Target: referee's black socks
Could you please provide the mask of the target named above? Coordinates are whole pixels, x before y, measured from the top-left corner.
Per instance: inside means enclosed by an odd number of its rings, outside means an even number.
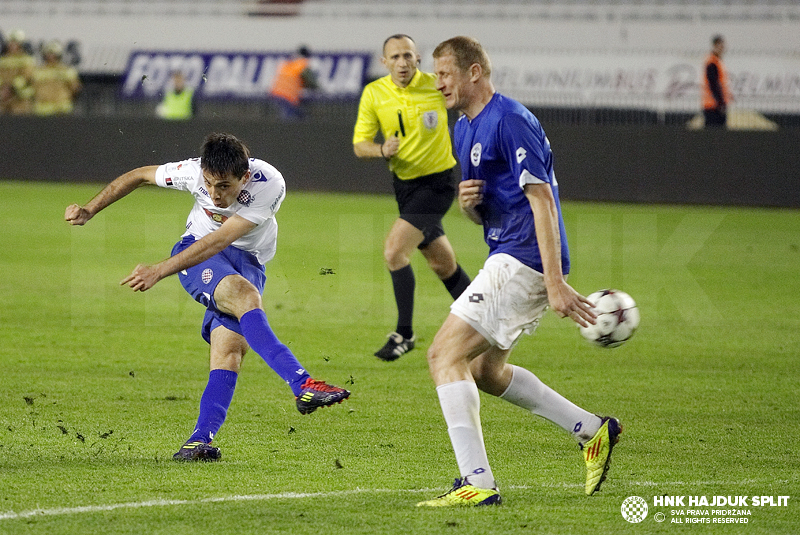
[[[454,300],[458,298],[469,285],[471,281],[469,277],[459,264],[457,264],[456,272],[448,278],[442,281],[448,291]]]
[[[398,312],[398,319],[396,332],[405,338],[409,339],[413,337],[413,327],[412,329],[414,303],[415,281],[413,270],[410,264],[398,270],[390,271]]]

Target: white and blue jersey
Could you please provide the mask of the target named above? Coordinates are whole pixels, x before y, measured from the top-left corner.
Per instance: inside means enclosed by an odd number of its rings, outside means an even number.
[[[558,186],[553,168],[553,157],[550,144],[537,118],[525,106],[496,92],[484,109],[471,121],[465,116],[460,117],[455,126],[454,143],[462,171],[462,180],[475,179],[484,181],[483,202],[476,208],[483,222],[485,242],[489,245],[490,254],[507,253],[538,272],[543,273],[542,261],[536,236],[532,209],[523,189],[526,184],[550,183],[558,212],[561,248],[562,274],[569,273],[570,262],[565,230],[558,193]]]
[[[161,187],[191,192],[195,199],[195,203],[187,219],[185,236],[192,235],[198,240],[216,230],[230,217],[238,215],[257,225],[255,228],[237,240],[231,245],[256,256],[261,264],[265,264],[275,256],[278,226],[275,216],[286,194],[286,185],[281,173],[265,161],[253,158],[249,158],[250,179],[235,202],[227,208],[216,207],[205,188],[200,159],[194,158],[162,165],[156,170],[156,184]]]
[[[243,336],[238,319],[219,310],[213,297],[218,283],[228,275],[240,275],[252,284],[262,294],[266,278],[264,265],[275,256],[278,226],[275,216],[286,194],[285,181],[280,172],[265,161],[253,158],[249,160],[250,179],[231,206],[224,208],[215,206],[205,187],[200,158],[162,164],[156,171],[156,184],[162,187],[190,192],[196,200],[187,220],[186,232],[172,250],[173,256],[188,248],[196,241],[220,228],[227,219],[236,215],[256,224],[254,228],[223,250],[203,262],[182,270],[178,276],[183,287],[197,301],[207,308],[201,332],[204,339],[210,343],[210,333],[219,325]]]

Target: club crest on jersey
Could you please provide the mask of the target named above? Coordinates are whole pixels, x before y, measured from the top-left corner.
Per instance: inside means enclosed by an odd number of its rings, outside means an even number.
[[[476,143],[472,148],[470,155],[471,162],[474,167],[477,167],[479,164],[481,159],[482,147],[480,143]]]
[[[205,268],[201,274],[201,279],[204,284],[208,284],[213,278],[213,273],[212,269],[208,268]]]
[[[242,205],[246,207],[250,206],[254,199],[254,196],[250,192],[246,190],[242,190],[238,196],[237,201]]]
[[[438,113],[435,111],[428,111],[423,113],[423,125],[428,129],[435,129],[438,124]]]

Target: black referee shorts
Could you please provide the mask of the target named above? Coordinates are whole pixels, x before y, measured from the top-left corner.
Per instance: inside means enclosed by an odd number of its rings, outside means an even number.
[[[393,175],[393,185],[399,210],[400,218],[408,222],[416,228],[423,232],[424,240],[417,248],[425,248],[433,241],[444,234],[442,219],[449,209],[456,195],[456,186],[453,180],[453,168],[442,172],[407,180],[402,180]]]

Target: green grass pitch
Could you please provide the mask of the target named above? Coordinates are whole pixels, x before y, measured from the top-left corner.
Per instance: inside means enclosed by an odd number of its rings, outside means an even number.
[[[636,299],[643,317],[638,333],[624,346],[610,350],[594,348],[581,338],[575,325],[548,313],[537,333],[520,342],[511,361],[531,369],[546,383],[588,410],[618,416],[625,426],[607,482],[595,497],[583,496],[584,465],[575,443],[558,428],[498,399],[482,395],[482,417],[488,452],[505,501],[501,507],[469,510],[419,510],[414,503],[447,490],[458,472],[425,360],[425,351],[448,312],[448,294],[416,254],[418,349],[392,364],[371,356],[393,327],[394,302],[382,258],[382,240],[397,210],[391,197],[290,192],[279,214],[278,257],[269,265],[264,307],[275,330],[313,375],[350,388],[354,394],[346,403],[301,417],[287,386],[253,353],[247,355],[228,419],[215,441],[224,453],[222,462],[194,465],[174,463],[170,457],[191,432],[207,374],[207,347],[198,334],[202,308],[190,300],[173,276],[142,295],[118,285],[136,264],[162,260],[180,235],[192,200],[188,195],[151,188],[135,192],[78,229],[62,221],[66,205],[90,200],[101,185],[32,184],[0,181],[2,240],[0,330],[0,533],[311,533],[736,533],[800,533],[798,442],[800,423],[800,215],[796,210],[563,203],[574,265],[570,283],[584,294],[606,287],[622,288]],[[673,523],[674,512],[718,507],[688,507],[689,496],[790,496],[787,506],[747,506],[746,525]],[[481,230],[453,209],[444,224],[462,265],[474,277],[486,257]],[[649,516],[639,524],[626,523],[619,510],[628,496],[642,496],[649,504]],[[654,496],[685,496],[686,507],[654,506]]]

